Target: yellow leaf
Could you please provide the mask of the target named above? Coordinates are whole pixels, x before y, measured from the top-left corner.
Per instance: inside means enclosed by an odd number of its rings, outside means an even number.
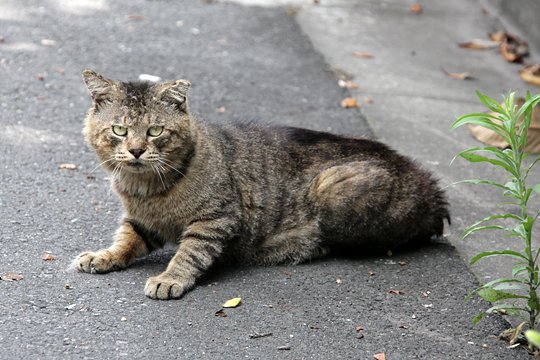
[[[240,305],[241,301],[241,298],[234,298],[225,302],[222,306],[224,308],[234,308]]]

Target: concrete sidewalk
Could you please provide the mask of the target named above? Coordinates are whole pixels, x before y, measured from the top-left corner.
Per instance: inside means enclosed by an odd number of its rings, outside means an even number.
[[[372,359],[376,353],[385,353],[387,359],[504,359],[529,358],[524,349],[508,349],[495,336],[509,325],[498,316],[490,316],[473,329],[469,320],[490,304],[475,298],[464,305],[462,298],[479,284],[465,264],[468,253],[480,249],[485,243],[458,243],[455,239],[465,224],[493,209],[492,194],[485,189],[449,189],[456,224],[449,231],[449,238],[459,249],[444,242],[395,256],[354,259],[333,258],[293,267],[217,268],[180,301],[158,302],[144,297],[145,279],[162,271],[173,252],[164,250],[137,262],[128,270],[101,276],[73,273],[67,266],[80,251],[108,246],[120,214],[119,204],[108,188],[107,175],[99,170],[93,153],[84,144],[80,131],[89,100],[79,72],[88,66],[116,79],[134,79],[142,72],[168,79],[187,78],[193,82],[191,107],[206,119],[218,122],[225,118],[259,120],[356,135],[374,135],[435,171],[445,184],[472,175],[472,169],[462,163],[447,167],[454,153],[475,143],[465,132],[448,132],[454,116],[480,109],[472,94],[478,88],[494,96],[521,85],[513,67],[506,64],[493,52],[468,52],[454,43],[484,36],[498,21],[482,13],[479,4],[460,0],[451,7],[443,1],[432,1],[421,16],[412,15],[401,2],[364,1],[353,6],[350,1],[282,3],[280,7],[269,8],[217,2],[101,1],[7,0],[0,3],[0,60],[1,78],[0,191],[0,274],[15,272],[25,277],[17,282],[0,281],[0,359],[108,358],[251,359]],[[337,85],[336,73],[349,73],[360,86],[352,95],[374,99],[359,110],[341,108],[340,101],[351,94]],[[441,66],[450,71],[470,71],[478,80],[465,83],[444,77]],[[240,295],[244,302],[239,308],[226,310],[227,317],[214,316],[224,301]],[[371,59],[354,58],[352,51],[369,51],[375,56]],[[41,257],[46,250],[54,253],[55,261],[44,261]],[[77,170],[59,170],[59,164],[77,164]],[[479,274],[494,274],[497,263]],[[272,333],[266,337],[252,338],[258,333]]]

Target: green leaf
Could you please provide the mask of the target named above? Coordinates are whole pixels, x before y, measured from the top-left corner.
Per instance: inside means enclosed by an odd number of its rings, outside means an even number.
[[[460,117],[452,126],[451,128],[452,130],[465,124],[469,124],[478,125],[493,131],[500,135],[507,143],[510,143],[510,139],[508,134],[501,125],[500,125],[492,120],[498,120],[498,119],[488,114],[471,114]]]
[[[528,265],[521,263],[512,268],[512,275],[514,278],[521,274],[521,273],[526,271],[530,273],[531,269]]]
[[[512,229],[507,228],[503,226],[497,225],[490,225],[486,226],[477,226],[472,228],[472,227],[467,228],[462,235],[462,240],[475,233],[479,231],[486,230],[499,230],[512,231]]]
[[[473,326],[476,326],[484,317],[488,315],[486,312],[482,312],[478,314],[472,319],[472,322]]]
[[[540,332],[535,330],[530,330],[525,331],[525,336],[529,343],[533,344],[535,347],[540,348]]]
[[[477,184],[490,185],[501,188],[507,190],[508,190],[505,186],[494,181],[482,179],[470,179],[468,180],[463,180],[456,182],[452,183],[452,185],[457,185],[463,183]]]
[[[482,258],[494,256],[508,256],[528,261],[527,257],[518,252],[510,250],[500,250],[498,251],[490,251],[482,252],[476,255],[472,258],[471,257],[470,264],[472,265]]]
[[[527,296],[519,295],[494,289],[492,288],[484,288],[478,291],[478,295],[484,299],[485,300],[491,302],[495,302],[506,299],[528,299],[528,297]]]
[[[497,101],[493,99],[486,95],[485,95],[478,91],[476,91],[476,94],[482,103],[492,111],[498,113],[503,114],[507,113],[506,112]]]
[[[524,114],[529,108],[530,107],[531,109],[537,106],[540,101],[540,94],[538,94],[526,100],[525,102],[516,114],[516,117],[519,118],[524,115]]]
[[[237,297],[238,298],[233,298],[225,302],[222,306],[224,308],[234,308],[240,305],[241,301],[241,298]]]
[[[470,162],[487,162],[493,165],[500,167],[504,169],[516,177],[519,177],[514,168],[514,167],[501,160],[491,158],[480,155],[473,153],[478,150],[467,149],[461,152],[457,155],[465,159]]]
[[[528,285],[521,282],[513,282],[511,283],[501,283],[497,285],[492,287],[493,289],[498,290],[528,290]]]

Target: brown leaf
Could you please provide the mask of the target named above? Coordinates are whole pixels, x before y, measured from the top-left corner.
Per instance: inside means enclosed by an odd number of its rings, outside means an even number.
[[[411,4],[409,9],[411,13],[417,14],[421,14],[423,12],[423,8],[421,4],[419,3],[415,3]]]
[[[51,261],[56,259],[56,258],[51,252],[47,251],[45,251],[42,255],[42,260],[47,261]]]
[[[352,98],[353,97],[349,97],[344,99],[341,101],[341,106],[344,108],[358,108],[359,106],[356,99]]]
[[[342,283],[342,279],[338,277],[337,279],[336,277],[336,282],[337,284],[341,284]]]
[[[139,15],[135,14],[133,15],[128,15],[127,18],[128,21],[142,21],[147,20],[147,17],[143,15]]]
[[[317,330],[321,328],[320,327],[313,325],[311,325],[307,326],[311,329]]]
[[[403,291],[399,290],[390,290],[389,292],[390,294],[399,295],[404,295],[405,293]]]
[[[364,330],[363,326],[358,325],[356,328],[356,332],[360,332]]]
[[[354,51],[353,54],[356,57],[366,59],[370,59],[374,57],[371,53],[363,51]]]
[[[60,164],[59,167],[60,169],[69,170],[75,170],[77,169],[77,165],[70,163],[63,163],[65,164]]]
[[[222,317],[227,317],[227,315],[223,309],[218,310],[215,314],[215,316]]]
[[[525,67],[520,71],[520,75],[521,79],[527,82],[535,85],[540,86],[540,64],[536,64],[532,65],[529,65]]]
[[[13,272],[9,272],[1,276],[0,277],[1,280],[10,282],[23,280],[25,278],[21,275]]]
[[[454,79],[463,80],[469,80],[474,78],[467,72],[458,73],[450,72],[446,71],[443,67],[442,71],[449,77]]]
[[[377,360],[386,360],[386,358],[385,353],[376,353],[378,354],[374,354],[374,358]]]
[[[490,33],[489,36],[492,41],[495,41],[499,43],[503,42],[506,38],[506,32],[504,31],[495,31],[497,32]]]
[[[370,277],[375,275],[377,273],[370,271],[368,271],[368,274]]]
[[[502,31],[499,31],[489,34],[491,40],[501,43],[499,47],[501,54],[506,61],[511,62],[522,62],[524,57],[529,54],[529,48],[528,43],[524,41],[515,35]]]
[[[401,266],[405,266],[409,264],[405,261],[400,261],[397,263]]]
[[[466,42],[458,43],[458,46],[462,48],[478,50],[482,50],[494,48],[498,46],[499,46],[500,42],[481,39],[473,39],[473,40]]]

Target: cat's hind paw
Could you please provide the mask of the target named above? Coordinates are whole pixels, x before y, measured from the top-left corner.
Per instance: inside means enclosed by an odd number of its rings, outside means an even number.
[[[76,270],[80,272],[93,273],[105,273],[122,269],[115,261],[110,251],[106,250],[102,250],[97,252],[85,252],[80,254],[73,262],[73,266]]]
[[[153,299],[164,300],[177,299],[181,297],[186,293],[189,288],[188,284],[166,273],[153,277],[151,277],[146,281],[145,292],[146,296]]]

